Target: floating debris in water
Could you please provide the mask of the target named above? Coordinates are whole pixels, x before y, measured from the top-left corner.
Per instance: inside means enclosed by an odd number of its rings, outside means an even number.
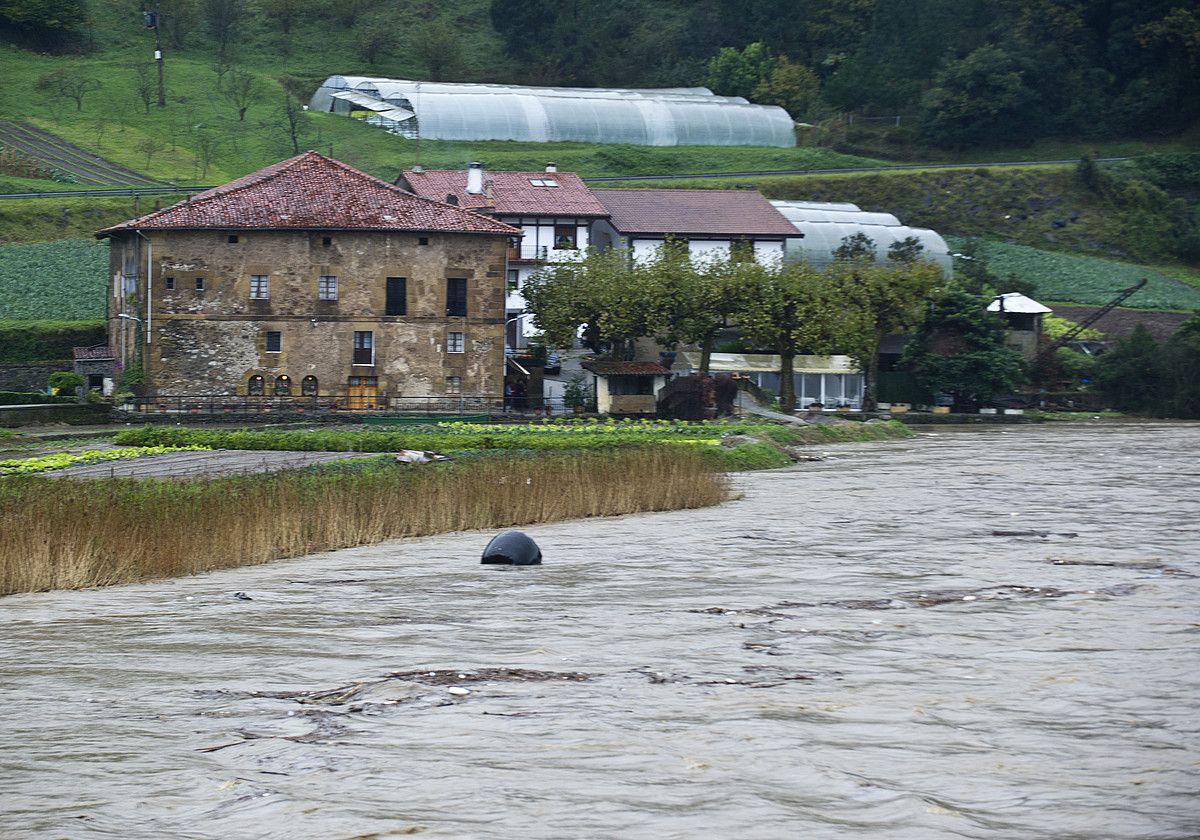
[[[990,535],[1000,537],[1031,537],[1046,538],[1052,536],[1057,536],[1067,538],[1077,538],[1079,535],[1075,532],[1057,532],[1030,530],[993,530]]]
[[[1135,584],[1122,584],[1103,588],[1083,591],[1064,590],[1053,587],[1040,587],[1021,585],[1005,585],[969,590],[942,590],[902,592],[888,597],[864,599],[849,599],[814,602],[797,602],[787,601],[763,608],[731,608],[713,607],[688,611],[695,613],[719,615],[757,615],[777,619],[793,619],[799,617],[780,610],[826,607],[853,610],[880,610],[935,607],[952,603],[1036,599],[1056,599],[1078,594],[1129,595],[1137,588]]]

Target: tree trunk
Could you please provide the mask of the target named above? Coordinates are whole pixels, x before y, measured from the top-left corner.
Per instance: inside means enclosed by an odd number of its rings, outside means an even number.
[[[794,378],[794,362],[793,347],[779,347],[781,360],[780,371],[780,394],[779,399],[781,412],[791,415],[794,411],[796,400]]]
[[[239,109],[239,121],[244,121],[244,117],[249,107],[243,107]]]
[[[705,376],[709,375],[711,361],[711,357],[715,340],[715,334],[707,335],[701,344],[701,352],[700,371],[701,375]]]
[[[880,349],[884,336],[882,331],[876,331],[871,349],[864,365],[864,392],[862,406],[862,412],[875,412],[878,396],[878,381],[880,362]]]

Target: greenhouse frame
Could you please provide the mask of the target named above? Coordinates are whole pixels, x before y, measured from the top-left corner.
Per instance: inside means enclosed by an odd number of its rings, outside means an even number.
[[[804,259],[819,267],[833,262],[835,250],[841,246],[845,238],[861,232],[875,243],[876,258],[881,261],[887,259],[888,249],[892,244],[914,236],[923,246],[922,257],[941,266],[948,276],[952,271],[952,259],[946,241],[934,230],[905,226],[893,214],[864,211],[854,204],[774,200],[770,202],[804,237],[787,241],[785,259],[789,261]]]
[[[751,104],[745,98],[716,96],[706,88],[629,89],[565,88],[491,84],[448,83],[334,75],[328,78],[310,99],[310,110],[362,117],[368,122],[405,137],[444,140],[506,140],[543,142],[566,141],[663,146],[796,146],[793,120],[782,107]]]

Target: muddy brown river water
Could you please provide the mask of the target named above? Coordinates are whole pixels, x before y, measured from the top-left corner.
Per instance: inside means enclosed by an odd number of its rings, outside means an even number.
[[[1196,838],[1200,827],[1200,425],[951,429],[909,441],[827,447],[828,460],[734,479],[743,497],[718,508],[529,527],[548,559],[541,568],[503,569],[476,565],[486,534],[455,534],[350,550],[179,580],[93,591],[13,596],[0,600],[0,838],[288,838],[420,835],[465,838],[1046,838]]]

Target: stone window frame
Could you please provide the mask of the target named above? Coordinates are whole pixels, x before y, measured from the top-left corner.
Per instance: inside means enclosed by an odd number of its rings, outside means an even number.
[[[310,374],[302,378],[301,385],[301,396],[312,397],[319,396],[319,383],[316,376]]]
[[[265,352],[272,353],[277,353],[282,352],[282,332],[275,330],[267,330],[265,337]],[[271,348],[274,343],[274,349]]]
[[[175,282],[175,277],[171,276],[164,277],[164,286],[165,290],[169,291],[173,291],[176,287]]]
[[[249,296],[251,300],[269,300],[269,275],[261,274],[250,275],[250,289]]]
[[[460,354],[465,352],[465,332],[461,331],[447,331],[446,350],[447,353]]]
[[[275,378],[273,393],[274,396],[291,396],[291,381],[289,376],[285,374],[281,374]]]
[[[199,292],[203,292],[205,289],[205,281],[203,277],[196,277],[194,283],[195,291]]]
[[[446,317],[468,317],[468,305],[469,283],[468,278],[460,277],[446,277]]]
[[[318,299],[322,301],[338,301],[338,284],[336,275],[320,275],[318,279]]]
[[[462,395],[462,380],[461,376],[453,375],[445,377],[445,393],[453,395]]]
[[[374,331],[353,331],[353,342],[352,365],[357,366],[374,366],[375,358]],[[369,361],[359,361],[369,353]]]
[[[261,375],[256,374],[249,377],[247,384],[247,396],[263,396],[265,392],[265,378]]]
[[[385,316],[392,317],[400,317],[407,316],[407,277],[390,276],[385,278]],[[390,292],[391,287],[399,290],[394,297]],[[401,311],[391,311],[397,308]]]

